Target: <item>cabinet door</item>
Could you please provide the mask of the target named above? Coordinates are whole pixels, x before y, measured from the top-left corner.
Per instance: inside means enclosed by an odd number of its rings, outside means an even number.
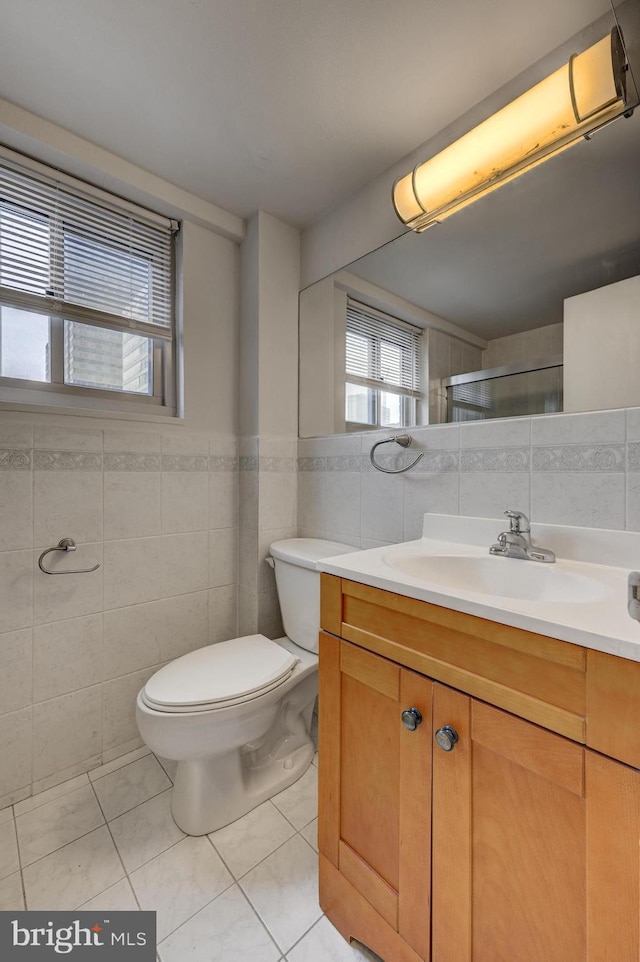
[[[321,854],[321,905],[344,936],[358,938],[385,957],[400,961],[429,958],[430,875],[431,701],[432,683],[415,673],[330,635],[321,636],[320,665],[319,743],[320,791],[319,846]],[[402,725],[402,710],[416,708],[424,720],[412,732]]]
[[[640,840],[640,774],[573,742],[440,685],[434,685],[434,730],[449,725],[459,735],[452,751],[433,750],[433,962],[598,962],[638,962],[638,848]]]

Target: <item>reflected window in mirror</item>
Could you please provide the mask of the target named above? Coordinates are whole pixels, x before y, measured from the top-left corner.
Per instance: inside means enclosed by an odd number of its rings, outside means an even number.
[[[401,428],[419,423],[419,408],[423,400],[422,381],[422,330],[348,298],[346,313],[345,356],[345,419],[347,430],[362,430],[378,428]]]

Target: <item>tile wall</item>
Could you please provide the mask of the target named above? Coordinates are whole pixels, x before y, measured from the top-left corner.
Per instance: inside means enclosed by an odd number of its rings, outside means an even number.
[[[240,534],[240,581],[242,602],[239,613],[239,630],[241,634],[260,632],[272,638],[284,635],[273,570],[266,562],[271,542],[297,537],[297,440],[293,438],[254,437],[242,439],[240,443],[240,495],[242,506]]]
[[[421,450],[426,452],[421,462],[407,474],[391,476],[375,471],[368,462],[371,443],[389,434],[349,435],[299,441],[299,530],[301,536],[324,537],[363,547],[420,538],[423,515],[428,512],[499,518],[507,507],[524,511],[534,521],[640,531],[640,408],[607,412],[511,419],[412,429],[414,445],[404,453],[395,444],[376,449],[382,465],[402,464]]]
[[[237,635],[238,460],[235,439],[134,430],[66,429],[5,416],[0,421],[0,808],[106,762],[141,745],[134,717],[135,693],[159,665],[191,649]],[[54,577],[42,574],[37,566],[40,553],[68,536],[78,543],[76,552],[48,554],[44,562],[56,570],[101,564],[94,573]]]

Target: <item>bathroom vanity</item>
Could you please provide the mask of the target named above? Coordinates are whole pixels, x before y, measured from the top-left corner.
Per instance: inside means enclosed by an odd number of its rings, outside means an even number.
[[[622,570],[584,564],[602,588],[593,590],[594,600],[542,600],[498,597],[460,590],[449,594],[422,578],[384,572],[385,548],[324,564],[320,648],[320,775],[319,830],[321,906],[344,937],[361,940],[388,962],[639,962],[640,949],[640,625],[627,616]],[[398,546],[401,557],[425,555],[424,547]],[[602,629],[608,605],[622,608],[610,617],[612,637]],[[522,565],[525,581],[532,563],[494,559],[494,564]],[[563,586],[563,566],[545,576]],[[467,549],[450,545],[448,558]],[[386,582],[402,591],[379,587]]]

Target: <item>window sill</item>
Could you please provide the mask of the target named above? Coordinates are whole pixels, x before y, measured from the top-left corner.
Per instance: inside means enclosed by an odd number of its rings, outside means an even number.
[[[159,408],[146,405],[138,407],[134,404],[125,402],[125,405],[111,408],[86,406],[84,397],[78,404],[78,399],[74,398],[63,402],[58,398],[54,401],[49,401],[44,403],[26,402],[3,399],[0,394],[0,412],[16,412],[52,415],[63,415],[75,417],[85,417],[109,420],[125,420],[132,421],[179,424],[184,422],[183,415],[179,414],[168,408]]]

